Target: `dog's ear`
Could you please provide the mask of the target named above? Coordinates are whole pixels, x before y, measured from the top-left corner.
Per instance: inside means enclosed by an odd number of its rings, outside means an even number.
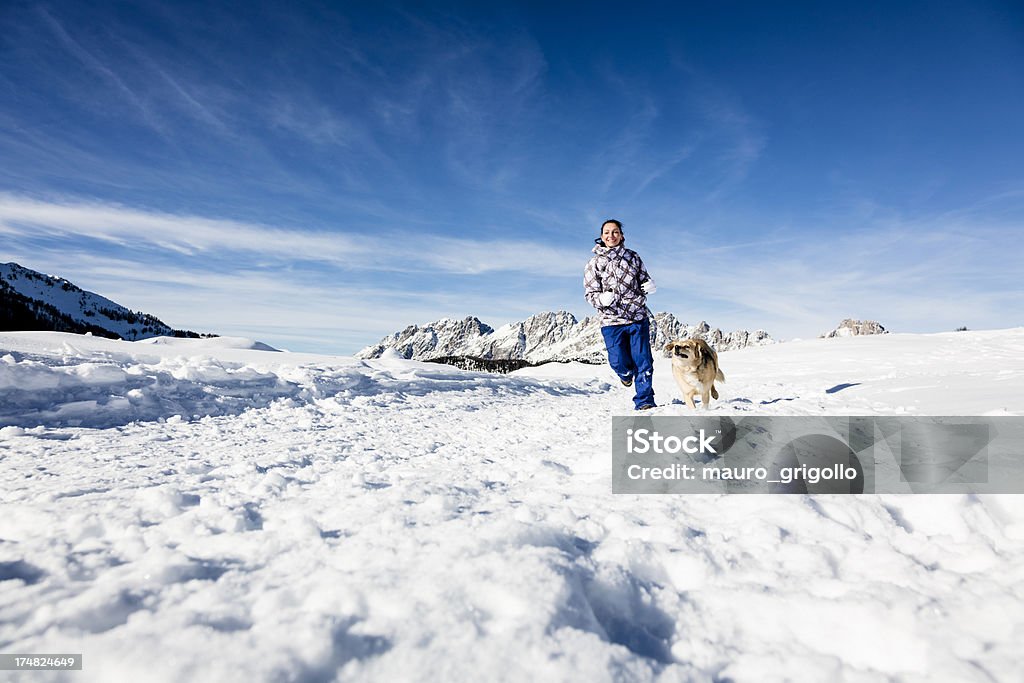
[[[703,351],[701,343],[699,339],[693,344],[697,362],[703,362]]]
[[[715,353],[712,347],[705,340],[701,339],[700,343],[702,355],[710,360],[715,359]]]
[[[675,342],[674,341],[670,341],[665,345],[664,350],[665,352],[671,351],[675,344]]]

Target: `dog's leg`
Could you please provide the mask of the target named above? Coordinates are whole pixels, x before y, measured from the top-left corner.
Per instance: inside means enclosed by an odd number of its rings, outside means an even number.
[[[703,388],[701,394],[702,406],[704,410],[708,410],[710,402],[710,392],[707,388]]]
[[[691,410],[696,410],[696,406],[693,399],[696,393],[696,390],[689,390],[684,396],[685,401],[688,406]]]

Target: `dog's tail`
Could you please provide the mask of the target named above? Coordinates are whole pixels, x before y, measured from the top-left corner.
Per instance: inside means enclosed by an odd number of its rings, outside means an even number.
[[[724,375],[720,369],[718,369],[716,375],[716,380],[724,383],[726,380]]]

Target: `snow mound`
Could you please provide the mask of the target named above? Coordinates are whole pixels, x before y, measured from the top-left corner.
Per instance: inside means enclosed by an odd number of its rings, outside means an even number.
[[[397,349],[390,347],[383,350],[380,355],[379,360],[387,361],[396,360],[405,360],[405,358]]]
[[[422,395],[434,392],[475,392],[508,395],[541,392],[595,392],[600,382],[548,382],[463,371],[444,365],[407,361],[396,355],[370,362],[339,358],[316,364],[266,364],[255,361],[233,361],[218,357],[210,339],[188,340],[161,338],[141,346],[170,346],[180,355],[152,358],[127,353],[91,352],[65,344],[59,354],[5,353],[0,359],[0,427],[110,427],[137,421],[159,421],[175,416],[187,419],[236,414],[284,400],[293,405],[328,399],[345,402],[361,397],[384,403],[397,396]],[[229,339],[221,349],[259,349],[249,340]]]
[[[176,347],[188,349],[239,349],[280,352],[280,350],[262,342],[242,337],[229,337],[185,338],[161,336],[141,340],[137,343]]]

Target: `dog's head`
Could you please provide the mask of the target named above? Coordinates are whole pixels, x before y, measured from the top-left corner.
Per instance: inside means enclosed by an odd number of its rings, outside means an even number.
[[[676,363],[691,367],[697,367],[711,357],[711,349],[704,340],[696,338],[672,341],[665,345],[665,350],[674,363]]]

